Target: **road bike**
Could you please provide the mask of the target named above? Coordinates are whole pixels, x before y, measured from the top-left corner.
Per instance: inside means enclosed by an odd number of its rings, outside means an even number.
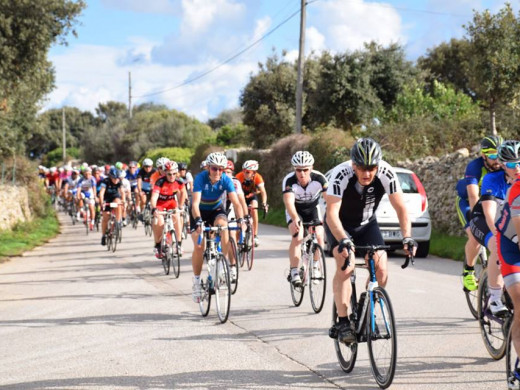
[[[132,228],[137,229],[139,220],[138,217],[136,202],[136,193],[132,191],[131,197],[131,201],[130,206],[128,212],[128,218]]]
[[[117,243],[120,242],[121,228],[121,224],[118,220],[117,222],[116,213],[117,208],[121,206],[117,202],[105,203],[103,208],[110,207],[110,215],[107,226],[106,237],[107,250],[110,251],[115,252],[117,248]]]
[[[342,370],[347,373],[352,371],[356,361],[359,343],[367,342],[370,364],[373,375],[380,388],[386,388],[391,385],[395,374],[397,354],[397,344],[395,319],[389,295],[386,290],[377,284],[374,255],[379,250],[387,250],[392,248],[386,245],[373,245],[371,246],[356,246],[356,250],[366,250],[368,254],[367,268],[369,272],[369,281],[365,292],[361,293],[358,300],[356,292],[356,268],[352,273],[350,279],[352,290],[349,308],[349,318],[353,326],[357,341],[346,343],[338,340],[337,330],[338,318],[335,302],[333,308],[332,326],[329,336],[333,338],[337,357]],[[413,257],[407,256],[402,268],[406,268],[413,261]],[[349,259],[347,258],[341,270],[347,269]],[[358,265],[365,265],[364,262]]]
[[[235,280],[231,281],[231,287],[232,295],[236,293],[238,287],[239,273],[240,266],[239,265],[240,259],[239,261],[240,254],[239,249],[242,244],[243,239],[242,230],[235,219],[231,219],[228,223],[228,231],[230,231],[229,238],[229,248],[230,252],[228,254],[230,262],[232,257],[235,261],[236,276]],[[233,231],[238,231],[241,233],[239,234],[238,247],[234,236],[231,232]],[[231,262],[229,267],[231,268]]]
[[[505,288],[502,298],[509,311],[505,314],[501,316],[494,315],[491,311],[490,304],[490,298],[488,290],[488,272],[485,268],[480,275],[478,293],[478,317],[481,334],[486,348],[491,357],[496,360],[500,360],[506,354],[506,348],[508,329],[508,325],[512,317],[512,302]]]
[[[474,268],[477,281],[480,285],[480,280],[483,270],[487,269],[488,260],[487,249],[482,245],[476,260]],[[478,289],[473,291],[467,290],[463,285],[463,290],[465,294],[467,303],[470,311],[474,318],[478,320],[479,319],[478,304],[479,300],[478,295]],[[467,262],[465,257],[463,265],[463,273],[465,269]]]
[[[517,354],[512,341],[512,316],[507,321],[506,325],[508,330],[507,332],[506,353],[506,375],[507,379],[508,389],[520,389],[520,360],[518,354]]]
[[[242,242],[237,246],[240,265],[241,268],[246,263],[248,270],[251,270],[253,265],[255,248],[254,243],[254,237],[255,235],[252,217],[250,214],[244,217],[244,221],[246,225],[246,228],[243,234]]]
[[[181,212],[182,224],[182,238],[183,240],[187,239],[189,232],[189,227],[190,223],[189,218],[189,207],[188,203],[186,203],[183,208]]]
[[[181,258],[180,244],[177,240],[173,220],[173,215],[177,212],[176,208],[171,210],[156,211],[156,215],[164,215],[164,224],[161,242],[161,249],[160,251],[163,268],[166,275],[170,274],[170,266],[173,270],[173,274],[177,279],[180,274],[180,256]]]
[[[315,313],[319,313],[322,310],[325,299],[326,291],[326,266],[325,257],[323,249],[318,242],[315,227],[323,225],[318,220],[313,222],[303,223],[304,233],[304,237],[301,246],[301,251],[300,262],[298,267],[301,281],[301,284],[295,286],[291,281],[291,275],[286,276],[290,286],[291,295],[293,303],[296,307],[300,306],[303,299],[305,288],[308,284],[310,295],[311,304]]]
[[[205,244],[205,249],[203,255],[204,262],[206,265],[205,277],[201,277],[201,287],[202,293],[199,305],[202,316],[206,317],[209,313],[212,296],[215,298],[216,309],[218,317],[221,323],[225,323],[228,318],[230,309],[231,299],[230,271],[228,262],[224,254],[218,251],[218,244],[217,239],[222,231],[228,228],[221,226],[211,227],[207,227],[202,224],[201,229],[202,233],[199,237],[198,244],[202,244],[202,236],[204,236]]]

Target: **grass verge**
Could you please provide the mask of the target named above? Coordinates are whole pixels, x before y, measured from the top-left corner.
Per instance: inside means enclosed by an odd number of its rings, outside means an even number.
[[[6,261],[8,257],[19,255],[26,251],[31,249],[46,242],[51,238],[55,237],[59,232],[59,223],[54,211],[50,210],[46,217],[36,218],[32,222],[19,223],[11,230],[4,230],[0,231],[0,262]]]
[[[282,227],[287,227],[285,212],[285,209],[269,209],[269,211],[264,220],[262,214],[263,216],[261,209],[259,212],[259,222],[271,225]]]

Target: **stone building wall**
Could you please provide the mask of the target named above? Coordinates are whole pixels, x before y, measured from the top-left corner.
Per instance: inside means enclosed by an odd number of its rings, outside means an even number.
[[[26,188],[21,186],[0,185],[0,230],[9,229],[19,222],[24,222],[32,219],[32,217],[29,205],[28,193]]]

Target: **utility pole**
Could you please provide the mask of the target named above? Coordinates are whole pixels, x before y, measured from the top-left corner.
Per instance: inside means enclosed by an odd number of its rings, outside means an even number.
[[[302,99],[303,89],[303,81],[304,59],[305,35],[306,11],[306,0],[301,0],[301,7],[300,30],[299,49],[298,64],[297,77],[296,100],[296,126],[295,131],[298,135],[302,133],[302,109],[303,103]]]
[[[129,79],[129,83],[128,104],[129,118],[132,119],[132,104],[131,97],[132,99],[131,90],[131,73],[129,70],[128,75]]]
[[[65,115],[65,111],[63,107],[62,110],[62,156],[63,162],[65,165],[66,161],[66,134]]]

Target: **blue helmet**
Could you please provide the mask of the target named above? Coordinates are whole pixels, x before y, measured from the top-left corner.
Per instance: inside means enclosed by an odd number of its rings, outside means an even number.
[[[112,166],[109,171],[108,175],[112,178],[119,178],[120,176],[119,170],[113,166]]]

